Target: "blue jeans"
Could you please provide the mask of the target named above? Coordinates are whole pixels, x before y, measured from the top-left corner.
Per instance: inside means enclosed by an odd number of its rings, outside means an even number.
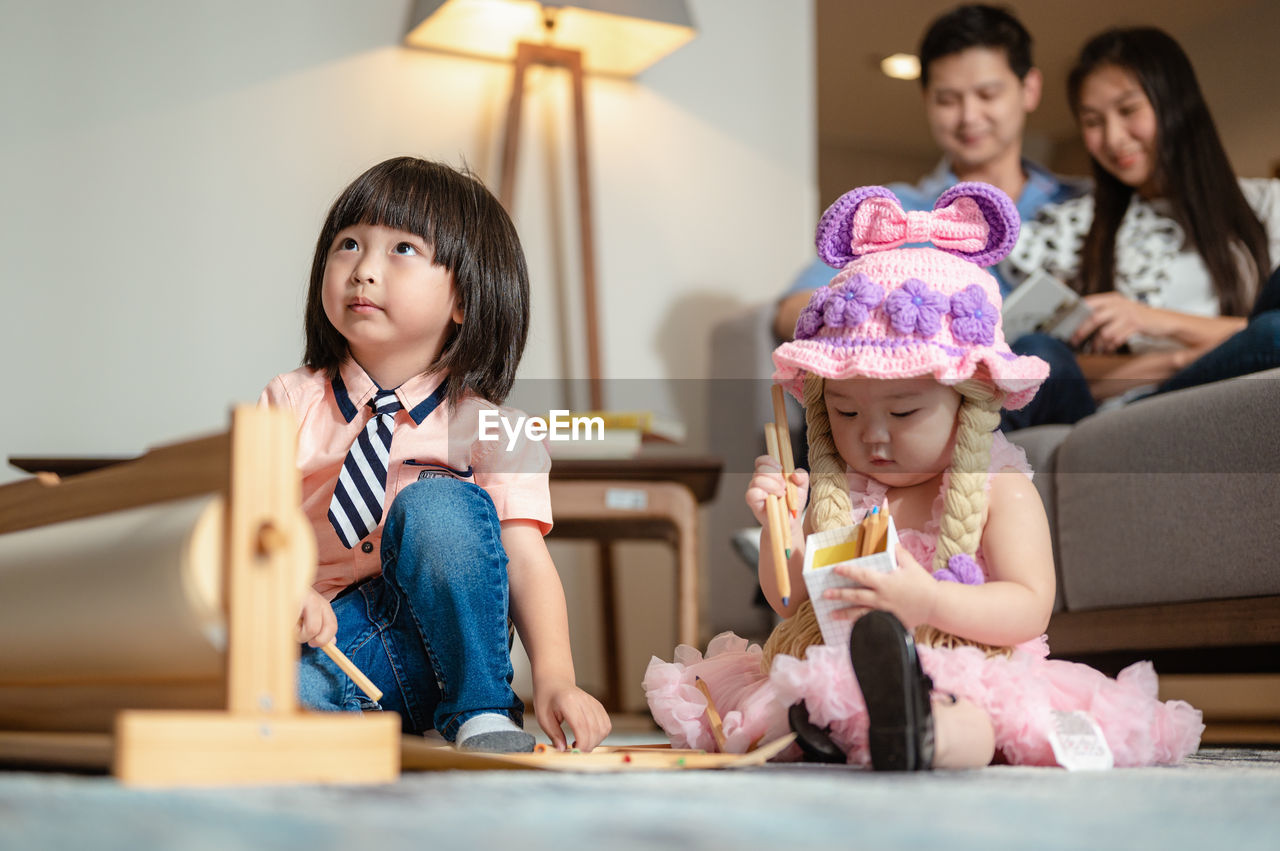
[[[1046,334],[1034,333],[1022,336],[1011,344],[1012,351],[1018,355],[1039,357],[1050,365],[1049,376],[1031,401],[1018,411],[1002,411],[1000,429],[1007,432],[1032,426],[1056,423],[1071,424],[1095,412],[1097,407],[1086,379],[1071,348],[1065,342]]]
[[[1245,329],[1231,337],[1161,384],[1156,392],[1163,393],[1256,372],[1280,366],[1280,269],[1276,269],[1259,293]]]
[[[382,574],[344,590],[332,603],[338,622],[337,645],[384,693],[380,704],[373,704],[321,650],[303,646],[298,680],[302,705],[315,710],[349,710],[381,709],[400,713],[406,734],[438,729],[446,740],[453,741],[462,722],[481,713],[501,713],[522,725],[524,706],[510,686],[513,674],[509,646],[507,556],[501,542],[500,525],[490,496],[476,484],[443,478],[421,480],[402,489],[385,518],[381,549]]]

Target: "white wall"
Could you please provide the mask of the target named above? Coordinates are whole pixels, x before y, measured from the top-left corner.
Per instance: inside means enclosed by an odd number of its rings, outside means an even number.
[[[253,400],[270,376],[299,364],[304,289],[313,243],[328,204],[354,175],[385,157],[410,153],[469,165],[495,187],[510,70],[498,64],[400,48],[409,0],[220,0],[216,3],[73,0],[54,4],[5,0],[0,35],[0,282],[0,352],[8,368],[0,442],[3,455],[137,453],[154,444],[224,429],[231,404]],[[811,0],[691,0],[698,38],[633,81],[587,81],[605,372],[656,393],[655,407],[686,420],[699,444],[705,440],[705,395],[689,380],[707,377],[706,329],[737,306],[770,297],[809,258],[815,201]],[[560,355],[566,330],[556,317],[559,292],[577,293],[574,269],[560,280],[558,256],[574,257],[567,159],[553,157],[540,139],[560,131],[562,98],[553,73],[531,83],[516,216],[533,274],[535,323],[521,378],[554,379],[581,372]],[[653,641],[652,652],[670,653],[670,633]],[[0,483],[21,475],[4,466]]]

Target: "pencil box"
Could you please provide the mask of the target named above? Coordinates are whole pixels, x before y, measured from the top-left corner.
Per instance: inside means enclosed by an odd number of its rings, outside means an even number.
[[[835,567],[846,564],[868,567],[884,573],[896,570],[896,548],[898,537],[892,516],[889,516],[885,535],[877,551],[859,558],[861,524],[854,525],[813,533],[806,538],[805,562],[802,573],[825,643],[832,646],[847,646],[852,628],[852,621],[834,618],[832,613],[848,607],[843,601],[823,600],[823,592],[829,588],[859,587],[856,582],[835,573]]]

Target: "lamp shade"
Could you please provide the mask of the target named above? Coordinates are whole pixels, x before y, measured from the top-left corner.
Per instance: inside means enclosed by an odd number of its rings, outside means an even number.
[[[514,59],[518,42],[545,43],[582,52],[584,70],[592,73],[631,77],[690,40],[695,33],[685,0],[576,0],[536,2],[532,0],[416,0],[405,41],[411,46],[504,60]]]

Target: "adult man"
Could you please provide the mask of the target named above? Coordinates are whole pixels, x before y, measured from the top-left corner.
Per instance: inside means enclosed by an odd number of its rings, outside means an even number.
[[[1044,204],[1061,202],[1082,193],[1084,186],[1062,180],[1040,166],[1021,157],[1025,117],[1038,106],[1043,83],[1041,72],[1032,65],[1030,36],[1020,22],[1006,10],[984,5],[964,5],[942,15],[928,27],[919,49],[924,106],[930,130],[944,157],[936,169],[914,185],[898,183],[888,185],[907,210],[928,210],[945,190],[961,181],[982,181],[998,187],[1015,200],[1022,220],[1029,220]],[[797,278],[779,303],[773,329],[780,340],[792,339],[795,322],[813,290],[828,283],[835,271],[818,259]]]

